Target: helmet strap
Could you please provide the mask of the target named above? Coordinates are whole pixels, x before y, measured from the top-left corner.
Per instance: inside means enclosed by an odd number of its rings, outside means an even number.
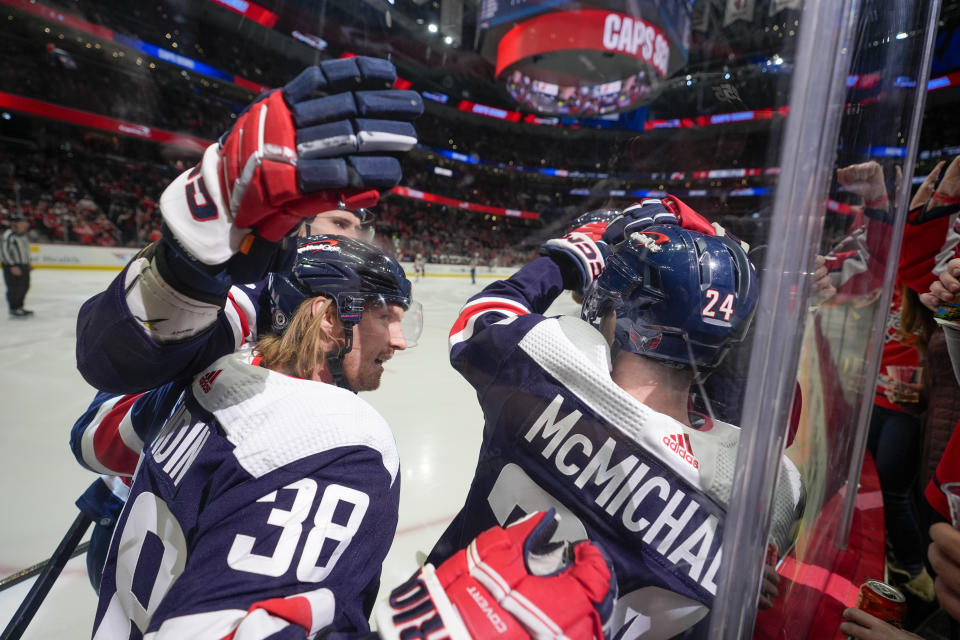
[[[343,366],[343,357],[352,350],[353,336],[353,324],[344,324],[344,345],[334,353],[326,357],[327,366],[333,378],[334,383],[339,387],[349,390],[356,393],[349,385],[345,377]]]

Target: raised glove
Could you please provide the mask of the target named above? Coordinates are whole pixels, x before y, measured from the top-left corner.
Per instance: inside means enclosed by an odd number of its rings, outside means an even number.
[[[160,203],[163,219],[180,249],[205,265],[220,265],[252,244],[251,232],[269,242],[277,242],[294,231],[302,219],[330,209],[370,207],[378,201],[379,191],[396,185],[401,177],[400,162],[392,155],[410,149],[418,140],[411,121],[422,112],[422,100],[416,92],[390,89],[396,78],[395,66],[385,60],[365,57],[331,60],[309,68],[284,87],[261,96],[242,113],[230,131],[206,151],[200,164],[177,178],[163,193]]]
[[[572,290],[582,294],[593,281],[601,273],[610,250],[607,244],[601,240],[610,220],[616,219],[620,212],[616,210],[596,210],[584,214],[576,219],[568,228],[568,232],[562,237],[549,240],[540,247],[540,253],[554,259],[563,273],[564,288]]]
[[[529,638],[567,638],[571,640],[603,640],[603,624],[610,617],[616,595],[616,582],[611,565],[599,547],[587,541],[575,543],[550,543],[559,521],[554,511],[536,513],[505,529],[494,527],[481,534],[466,548],[458,552],[435,570],[429,563],[375,606],[374,614],[380,636],[386,640],[433,636],[464,640],[496,637],[505,640],[523,640]]]
[[[742,246],[745,251],[749,251],[749,245],[731,234],[718,223],[709,221],[700,214],[676,197],[668,195],[661,198],[650,198],[626,207],[618,218],[610,221],[602,236],[603,241],[614,247],[631,235],[655,224],[676,224],[684,228],[708,235],[727,236]]]
[[[589,234],[594,241],[600,240],[610,223],[618,218],[622,215],[622,211],[618,209],[596,209],[585,213],[576,218],[567,228],[563,235],[576,231]]]
[[[678,217],[659,199],[646,199],[641,202],[632,204],[624,209],[619,216],[610,222],[602,235],[602,240],[611,246],[615,247],[631,235],[655,224],[679,224]]]

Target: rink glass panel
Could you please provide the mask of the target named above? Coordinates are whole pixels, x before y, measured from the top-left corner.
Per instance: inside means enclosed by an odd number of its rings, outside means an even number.
[[[422,145],[404,159],[405,181],[384,199],[377,240],[404,260],[426,251],[438,262],[469,264],[475,252],[486,265],[519,266],[580,213],[670,192],[750,244],[761,281],[761,300],[751,335],[697,391],[697,408],[743,428],[742,451],[728,520],[714,637],[738,637],[751,630],[769,515],[768,503],[798,384],[803,398],[796,435],[786,453],[804,473],[807,504],[794,553],[798,562],[827,567],[846,539],[851,494],[860,464],[911,177],[937,1],[730,0],[595,2],[588,9],[605,12],[595,39],[577,50],[543,47],[498,71],[499,44],[514,28],[567,11],[567,26],[576,26],[575,6],[557,2],[498,3],[452,0],[392,4],[382,0],[297,3],[262,0],[263,11],[241,15],[218,2],[9,2],[5,4],[0,87],[4,99],[0,133],[0,201],[6,208],[29,207],[46,240],[142,246],[157,229],[156,201],[167,181],[199,158],[199,150],[225,130],[262,88],[280,86],[307,64],[351,54],[391,56],[403,81],[425,96],[426,113],[417,126]],[[810,300],[815,255],[826,255],[862,221],[862,198],[838,184],[835,169],[873,160],[881,164],[891,203],[891,237],[867,263],[876,275],[832,300]],[[817,593],[800,589],[780,595],[776,609],[786,615],[815,609]],[[823,515],[830,505],[842,516],[825,526]],[[907,178],[896,192],[897,166]]]

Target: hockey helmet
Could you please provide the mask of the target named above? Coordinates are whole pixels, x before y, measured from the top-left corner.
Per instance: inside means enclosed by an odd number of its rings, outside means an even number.
[[[629,236],[608,259],[604,270],[587,291],[582,308],[582,318],[598,327],[603,316],[611,310],[616,311],[615,347],[678,367],[709,370],[718,364],[732,344],[743,339],[751,323],[758,296],[757,275],[744,250],[738,243],[725,237],[706,235],[674,225],[654,225]]]
[[[346,343],[339,356],[345,355],[352,346],[352,326],[360,321],[365,307],[370,304],[398,304],[406,311],[401,325],[408,348],[416,345],[422,328],[422,314],[420,304],[411,298],[411,285],[401,265],[393,258],[371,244],[347,237],[334,235],[316,235],[298,239],[296,260],[289,272],[271,274],[269,283],[271,328],[274,333],[283,334],[296,310],[305,299],[320,295],[333,299],[346,334]]]

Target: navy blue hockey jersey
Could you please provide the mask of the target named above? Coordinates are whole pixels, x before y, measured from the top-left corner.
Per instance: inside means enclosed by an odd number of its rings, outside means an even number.
[[[693,429],[640,403],[611,380],[609,348],[600,333],[579,318],[541,316],[562,289],[561,273],[551,259],[541,257],[507,280],[493,283],[467,302],[450,334],[450,357],[455,368],[474,386],[486,420],[479,460],[466,504],[435,546],[428,561],[439,564],[483,530],[538,509],[556,508],[562,518],[558,537],[570,540],[588,538],[601,544],[614,561],[620,595],[613,619],[613,637],[657,640],[685,634],[695,638],[705,630],[705,620],[715,594],[725,510],[732,482],[739,430],[725,423],[707,421],[702,429]],[[780,483],[776,518],[789,530],[799,492],[799,476],[789,473],[792,482]]]
[[[234,352],[246,342],[256,342],[259,322],[269,322],[269,313],[263,313],[269,303],[265,280],[253,284],[237,285],[229,288],[224,308],[217,314],[214,322],[187,339],[164,342],[155,341],[148,330],[150,318],[138,317],[130,308],[128,297],[132,284],[150,260],[139,255],[114,279],[105,291],[90,298],[81,306],[77,322],[77,368],[86,381],[97,390],[121,394],[140,393],[163,385],[172,380],[187,382],[198,372],[220,357]],[[168,313],[162,308],[155,311],[161,318]]]
[[[161,431],[145,449],[110,546],[101,587],[93,638],[147,638],[304,637],[326,628],[345,631],[368,631],[368,616],[379,585],[380,569],[396,529],[399,492],[398,458],[392,434],[380,414],[353,393],[331,385],[294,378],[251,365],[248,352],[221,358],[195,379]]]

